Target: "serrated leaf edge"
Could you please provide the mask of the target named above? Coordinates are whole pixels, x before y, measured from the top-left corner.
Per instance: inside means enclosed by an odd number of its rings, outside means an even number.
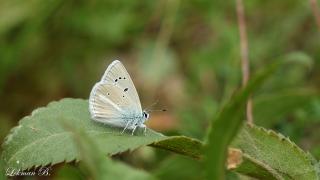
[[[310,163],[310,164],[313,168],[313,170],[310,169],[310,171],[314,171],[318,178],[319,179],[320,179],[319,174],[317,168],[314,164],[312,160],[308,154],[308,153],[304,151],[292,141],[288,138],[290,137],[286,137],[280,133],[278,133],[272,130],[268,130],[262,127],[255,126],[253,125],[247,124],[246,123],[247,127],[261,131],[267,134],[271,137],[275,138],[281,141],[282,142],[286,143],[290,146],[295,150],[298,152],[298,153],[305,161]],[[297,173],[299,174],[294,174],[293,176],[299,175],[302,173]],[[278,170],[281,172],[283,171]],[[246,154],[246,152],[243,153]],[[290,174],[289,176],[291,176]]]
[[[32,111],[30,115],[24,117],[18,122],[18,126],[15,127],[11,129],[10,133],[6,136],[4,143],[2,144],[2,148],[3,148],[10,143],[10,142],[16,135],[19,131],[24,125],[22,123],[29,120],[34,116],[51,107],[58,103],[65,101],[74,100],[84,100],[86,99],[76,98],[64,98],[62,99],[57,101],[53,101],[47,104],[46,106],[40,107]],[[24,167],[20,170],[24,170],[29,169],[42,167],[50,165],[50,166],[53,165],[64,162],[78,161],[82,160],[74,156],[74,158],[58,160],[54,162],[50,162],[34,165],[30,167]],[[118,151],[114,153],[108,153],[109,157],[110,156],[128,151],[132,151],[145,145],[141,145],[136,148],[129,148],[125,149],[122,151]],[[21,152],[21,149],[23,149],[31,145],[29,144],[27,145],[16,152],[10,157],[8,161],[3,161],[7,163],[5,164],[10,164],[11,160],[14,156],[16,154]],[[95,132],[100,134],[106,132],[95,131]],[[67,133],[72,133],[70,132],[62,132],[64,133],[59,133],[59,135]],[[165,137],[163,134],[156,132],[161,136]],[[43,140],[45,138],[41,138],[35,141]],[[4,159],[3,154],[0,158]],[[147,130],[155,132],[154,131],[150,129]],[[145,144],[148,145],[153,144],[151,143],[149,144]],[[33,144],[34,142],[30,143]]]

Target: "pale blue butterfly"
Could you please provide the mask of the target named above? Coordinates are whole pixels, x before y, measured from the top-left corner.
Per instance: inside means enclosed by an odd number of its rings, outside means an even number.
[[[107,124],[113,126],[120,127],[124,127],[122,133],[127,129],[132,130],[132,136],[137,127],[144,128],[144,133],[146,133],[146,127],[144,123],[149,118],[149,114],[142,110],[140,100],[138,94],[131,78],[127,71],[123,65],[119,60],[114,60],[108,67],[99,83],[96,83],[93,88],[90,94],[89,101],[89,109],[91,116],[93,120]]]

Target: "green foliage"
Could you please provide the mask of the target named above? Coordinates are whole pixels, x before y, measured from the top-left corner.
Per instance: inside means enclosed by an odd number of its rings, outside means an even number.
[[[259,87],[276,69],[280,63],[274,63],[265,69],[253,78],[246,87],[236,94],[234,98],[228,103],[225,106],[213,121],[209,129],[208,142],[207,140],[208,145],[206,155],[206,165],[208,177],[210,179],[217,179],[221,180],[225,179],[225,168],[226,154],[229,144],[237,133],[243,121],[243,113],[247,104],[247,100],[251,93]]]
[[[3,147],[2,157],[12,156],[15,151],[29,166],[62,162],[58,165],[53,166],[53,179],[69,179],[69,175],[91,179],[87,175],[87,167],[82,163],[65,163],[82,157],[79,142],[73,138],[74,131],[65,129],[65,122],[71,122],[77,130],[82,131],[91,138],[104,155],[113,155],[112,159],[119,159],[137,169],[144,169],[160,179],[203,179],[205,174],[203,146],[210,123],[230,101],[237,101],[235,94],[241,83],[239,32],[235,10],[235,1],[190,0],[144,1],[121,0],[115,1],[94,1],[52,0],[46,1],[0,0],[0,140],[9,134]],[[292,0],[288,1],[270,0],[266,1],[243,1],[247,25],[250,67],[252,74],[268,65],[271,60],[286,61],[252,97],[255,124],[282,134],[288,137],[304,150],[309,151],[318,159],[320,158],[320,120],[319,72],[320,46],[320,34],[311,11],[309,1]],[[36,114],[37,120],[32,116],[23,118],[17,127],[9,133],[10,129],[16,125],[20,119],[35,109],[55,100],[70,97],[87,99],[93,84],[98,80],[112,59],[121,59],[132,76],[144,106],[159,100],[158,108],[165,108],[169,111],[162,113],[152,113],[148,126],[169,136],[162,136],[156,132],[148,130],[150,137],[143,137],[140,131],[133,137],[128,134],[120,135],[120,130],[89,121],[86,100],[64,100],[52,103],[48,108],[39,108],[40,114],[47,111],[47,115]],[[245,174],[263,178],[252,172],[257,169],[268,178],[283,178],[276,168],[266,172],[264,166],[257,166],[260,162],[270,165],[265,161],[243,150],[243,162],[236,171]],[[220,131],[221,126],[214,126],[211,131],[221,132],[219,142],[213,142],[212,146],[218,145],[228,132]],[[262,134],[271,134],[248,130],[249,136],[258,138]],[[245,113],[238,108],[228,114],[240,117]],[[148,144],[155,147],[146,152],[136,148]],[[227,178],[239,179],[239,173],[228,173]],[[49,136],[60,132],[70,132],[59,136]],[[188,157],[172,156],[171,151]],[[265,142],[271,142],[272,135],[268,135]],[[38,159],[39,155],[44,155],[44,159]],[[135,151],[120,153],[129,149]],[[265,154],[271,155],[272,149]],[[171,152],[163,151],[157,149],[164,149]],[[300,163],[307,165],[306,161]]]
[[[5,176],[6,178],[4,165],[3,159],[0,159],[0,179],[6,179]]]
[[[141,180],[139,179],[146,180],[153,179],[150,175],[143,171],[135,170],[124,164],[119,162],[114,162],[104,155],[103,149],[99,149],[99,145],[95,144],[98,141],[93,141],[89,135],[83,131],[78,131],[71,126],[67,125],[69,130],[73,133],[73,137],[79,150],[82,161],[88,171],[93,179],[119,179],[119,178],[127,180]]]
[[[3,157],[6,167],[19,168],[24,169],[58,163],[65,161],[69,162],[80,158],[79,152],[72,138],[72,133],[64,128],[62,124],[65,123],[72,124],[73,127],[77,129],[82,129],[91,137],[98,141],[98,145],[100,149],[103,149],[103,152],[110,155],[134,149],[140,146],[151,144],[153,142],[165,139],[166,137],[149,129],[146,135],[143,135],[142,129],[137,135],[132,136],[129,132],[121,134],[122,129],[111,128],[105,125],[93,122],[90,118],[87,101],[78,99],[65,99],[58,102],[54,102],[48,105],[48,107],[36,109],[31,116],[27,116],[20,121],[19,126],[15,127],[7,138],[3,146]]]
[[[2,156],[5,162],[6,167],[19,168],[24,169],[41,166],[60,163],[64,161],[68,162],[81,159],[78,149],[73,140],[73,131],[70,131],[64,127],[64,124],[71,124],[73,129],[78,129],[82,130],[97,142],[97,146],[106,154],[111,155],[138,148],[138,147],[151,144],[153,146],[168,150],[181,154],[196,158],[200,158],[201,154],[201,142],[190,138],[181,136],[173,137],[167,137],[161,134],[148,129],[146,136],[141,129],[133,137],[129,131],[121,135],[122,129],[114,128],[92,121],[89,114],[87,101],[79,99],[64,99],[60,101],[51,103],[47,107],[38,109],[33,112],[31,116],[27,116],[20,121],[19,126],[15,127],[7,138],[3,146],[4,150]]]
[[[155,170],[153,172],[157,178],[166,180],[187,179],[194,179],[192,180],[200,179],[204,179],[205,175],[203,169],[204,171],[204,168],[203,163],[199,162],[200,161],[195,161],[190,158],[181,156],[169,156],[159,164]]]
[[[310,103],[313,99],[320,95],[316,90],[312,89],[295,89],[293,90],[285,91],[281,91],[274,94],[262,95],[254,99],[254,116],[257,124],[262,124],[266,127],[270,127],[275,124],[283,117],[291,113],[295,110],[303,107]]]
[[[69,162],[75,160],[81,160],[88,174],[97,179],[123,176],[122,171],[128,172],[127,179],[151,179],[148,174],[132,169],[121,163],[112,161],[104,155],[110,155],[136,149],[141,146],[150,145],[153,147],[163,149],[200,160],[199,162],[194,162],[195,160],[178,157],[167,158],[160,166],[158,170],[154,171],[155,176],[162,178],[176,169],[186,167],[198,169],[202,169],[201,173],[191,177],[195,179],[204,176],[202,161],[204,145],[201,141],[183,136],[165,136],[148,129],[146,137],[140,129],[134,137],[129,133],[121,134],[121,129],[109,127],[90,120],[87,101],[79,99],[64,99],[60,101],[51,103],[46,107],[35,110],[32,115],[24,118],[20,121],[19,126],[15,127],[4,143],[2,157],[5,167],[18,168],[25,169],[64,162]],[[311,179],[317,179],[317,163],[312,157],[305,153],[293,143],[281,135],[253,126],[246,126],[239,133],[231,146],[240,149],[243,153],[243,161],[237,165],[236,172],[247,175],[252,177],[281,179],[286,178],[298,179],[301,177]],[[213,142],[209,140],[218,150],[219,139]],[[175,177],[186,177],[185,173],[180,174],[178,172]],[[168,169],[166,164],[178,161]],[[214,155],[210,150],[206,158]],[[299,166],[292,166],[292,164],[299,164]],[[226,113],[225,109],[220,113]],[[234,106],[229,104],[229,108]],[[264,79],[257,78],[261,81]],[[256,85],[258,81],[254,81]],[[214,129],[218,129],[216,125]]]
[[[181,136],[171,136],[173,137],[168,137],[165,139],[151,144],[151,146],[167,150],[171,151],[184,155],[198,159],[202,158],[203,154],[203,144],[201,141],[187,137]]]
[[[85,177],[83,173],[81,172],[79,167],[72,166],[71,164],[67,164],[58,169],[54,178],[54,179],[59,180],[85,180]]]
[[[259,127],[246,125],[242,130],[232,144],[232,146],[240,149],[243,153],[243,162],[234,170],[240,173],[245,174],[260,179],[320,179],[319,168],[317,163],[312,156],[306,153],[286,137],[276,132]]]

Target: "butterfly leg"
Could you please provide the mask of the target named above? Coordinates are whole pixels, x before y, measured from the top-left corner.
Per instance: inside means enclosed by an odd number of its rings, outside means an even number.
[[[132,137],[134,133],[137,127],[138,126],[134,126],[133,130],[132,131],[132,135],[131,133]]]
[[[142,124],[139,126],[142,128],[144,128],[144,135],[146,135],[146,131],[147,129],[146,125]]]
[[[122,135],[128,127],[128,126],[130,123],[130,121],[128,121],[125,127],[121,133]]]

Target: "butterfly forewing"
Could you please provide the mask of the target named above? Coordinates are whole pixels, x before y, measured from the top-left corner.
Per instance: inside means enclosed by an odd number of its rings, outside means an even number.
[[[113,84],[121,89],[132,99],[133,105],[132,103],[133,108],[142,113],[142,110],[140,100],[138,94],[131,78],[129,74],[122,63],[120,61],[116,60],[109,65],[102,78],[101,81],[102,82],[112,83]]]

